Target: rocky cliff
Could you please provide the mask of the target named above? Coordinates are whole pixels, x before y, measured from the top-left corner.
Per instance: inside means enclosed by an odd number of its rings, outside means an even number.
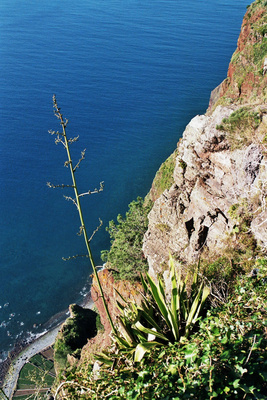
[[[104,269],[99,273],[100,282],[105,291],[105,298],[113,321],[115,321],[118,314],[117,301],[122,302],[122,300],[118,294],[119,293],[124,298],[130,300],[135,300],[137,303],[141,301],[141,297],[142,287],[141,283],[137,282],[133,284],[128,281],[124,280],[115,281],[111,271]],[[106,317],[105,311],[102,299],[100,295],[96,280],[97,279],[93,278],[91,293],[92,299],[100,314],[102,323],[104,327],[105,331],[109,333],[111,329],[109,322]]]
[[[249,6],[242,23],[240,35],[237,44],[237,48],[232,57],[229,65],[227,77],[218,87],[213,90],[211,94],[208,113],[212,111],[219,104],[228,105],[233,103],[240,104],[248,103],[259,104],[266,103],[267,97],[266,77],[267,67],[267,24],[267,16],[266,11],[267,3],[263,0],[257,0]]]
[[[257,1],[249,7],[243,21],[237,49],[233,56],[229,67],[227,79],[212,93],[207,115],[199,115],[192,119],[186,128],[175,152],[175,166],[173,174],[173,184],[157,198],[149,215],[149,228],[144,237],[143,250],[149,264],[149,273],[155,277],[164,271],[170,253],[187,264],[195,263],[200,256],[204,257],[212,253],[213,257],[221,255],[224,248],[231,246],[239,246],[246,236],[266,250],[267,246],[267,210],[266,205],[267,183],[267,104],[266,96],[267,76],[265,68],[267,53],[267,2]]]
[[[227,78],[212,92],[207,114],[194,117],[187,126],[174,152],[161,167],[157,173],[148,197],[155,203],[149,215],[149,225],[143,241],[143,252],[148,261],[150,274],[155,278],[163,274],[168,265],[169,253],[183,262],[184,267],[196,263],[199,257],[215,260],[223,254],[225,249],[234,248],[241,252],[251,248],[251,256],[258,244],[262,252],[267,250],[267,209],[266,205],[267,185],[267,74],[265,67],[267,56],[267,2],[258,0],[249,7],[243,21],[237,47],[229,66]],[[112,315],[116,316],[114,284],[124,296],[133,292],[130,288],[114,282],[111,274],[104,270],[100,275],[105,288],[107,299]],[[98,298],[96,285],[93,283],[92,294],[98,308],[104,325],[108,325],[101,304]]]
[[[241,252],[249,248],[263,252],[267,251],[267,207],[266,203],[267,187],[267,101],[266,97],[267,77],[265,70],[265,60],[267,56],[267,28],[266,21],[267,1],[258,0],[249,7],[243,22],[237,48],[232,58],[226,80],[212,92],[208,112],[204,115],[198,115],[190,121],[174,152],[162,166],[157,174],[148,197],[155,203],[149,214],[149,225],[143,241],[143,252],[148,261],[150,274],[155,277],[164,274],[170,253],[177,259],[182,260],[185,267],[196,262],[200,257],[214,260],[222,255],[226,248],[234,247]],[[114,281],[111,271],[105,269],[99,273],[101,283],[105,290],[105,296],[114,322],[118,312],[116,305],[117,296],[115,288],[126,298],[138,300],[140,286],[126,281]],[[110,343],[109,335],[110,329],[95,280],[92,285],[92,297],[99,312],[106,333],[89,341],[81,352],[81,365],[95,351],[99,351],[102,346]]]
[[[144,239],[143,251],[148,260],[151,274],[159,273],[169,256],[169,252],[187,263],[194,263],[205,249],[219,254],[227,242],[233,232],[237,233],[241,215],[247,214],[249,221],[247,229],[247,235],[253,234],[263,248],[267,246],[267,210],[265,206],[267,185],[266,148],[263,142],[267,131],[267,106],[262,106],[251,111],[257,115],[261,115],[261,121],[256,129],[251,132],[251,138],[247,139],[247,143],[237,148],[231,149],[231,140],[229,132],[217,129],[224,119],[230,117],[237,107],[226,107],[218,106],[211,116],[196,116],[188,125],[179,143],[174,174],[175,183],[156,200],[153,208],[149,215],[149,227]],[[232,241],[239,235],[232,235]]]

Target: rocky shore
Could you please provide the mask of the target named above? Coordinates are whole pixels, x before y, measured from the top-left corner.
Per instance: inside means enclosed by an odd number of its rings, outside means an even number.
[[[17,354],[11,361],[9,368],[6,374],[3,386],[3,390],[6,396],[11,399],[14,393],[19,375],[22,368],[29,359],[35,355],[39,353],[50,346],[52,346],[54,342],[60,328],[61,324],[60,325],[48,332],[43,335],[34,341]]]
[[[0,365],[0,384],[6,396],[11,399],[15,390],[21,369],[30,358],[46,349],[54,344],[57,335],[62,325],[70,313],[66,310],[58,314],[46,323],[47,331],[40,336],[23,340],[17,343],[13,350],[9,353],[9,357]],[[88,294],[81,305],[85,308],[92,308],[93,302],[90,295]],[[60,321],[56,326],[55,325],[55,321]]]

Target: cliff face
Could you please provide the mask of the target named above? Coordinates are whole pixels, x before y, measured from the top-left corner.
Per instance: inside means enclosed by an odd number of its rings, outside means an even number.
[[[141,298],[142,286],[139,282],[132,284],[127,281],[115,281],[113,276],[111,272],[106,269],[100,271],[98,275],[105,294],[105,298],[113,321],[116,321],[116,318],[119,312],[117,306],[117,300],[122,304],[122,300],[116,292],[119,292],[122,297],[129,300],[135,300],[136,303],[141,302]],[[94,277],[92,282],[91,295],[95,305],[97,308],[100,315],[101,321],[104,327],[105,331],[108,335],[111,331],[110,323],[107,319],[102,299],[100,295],[99,291],[95,277]]]
[[[177,258],[188,264],[196,262],[200,255],[212,254],[218,257],[225,247],[238,245],[241,231],[249,237],[254,238],[263,249],[267,249],[267,212],[266,205],[267,183],[267,145],[266,141],[267,125],[267,109],[266,100],[267,76],[264,72],[264,62],[267,55],[267,47],[266,2],[257,1],[249,7],[243,22],[237,48],[230,63],[227,79],[212,93],[209,110],[206,115],[197,116],[191,120],[177,146],[175,166],[173,174],[174,183],[169,190],[165,190],[161,196],[157,198],[149,215],[149,227],[144,238],[143,251],[149,262],[149,273],[154,276],[164,271],[170,252]]]
[[[158,274],[163,274],[167,266],[170,252],[175,258],[182,260],[185,266],[197,262],[200,256],[215,259],[223,253],[225,248],[234,247],[241,250],[248,246],[256,247],[258,243],[263,250],[267,250],[267,209],[266,205],[267,185],[267,102],[266,98],[267,76],[264,72],[264,63],[267,56],[267,7],[266,2],[258,0],[249,7],[243,21],[237,49],[233,56],[229,67],[227,79],[212,92],[209,109],[206,115],[198,115],[190,121],[174,152],[161,167],[156,176],[149,195],[154,204],[149,216],[149,226],[143,240],[143,252],[149,263],[149,272],[155,279]],[[135,298],[138,292],[133,289],[129,283],[115,282],[109,272],[104,270],[100,275],[112,315],[115,319],[117,314],[115,287],[125,298]],[[99,299],[95,283],[92,284],[92,296],[99,311],[105,328],[109,331],[109,325],[106,320],[101,299]]]
[[[196,116],[188,125],[177,147],[177,155],[174,173],[174,184],[157,199],[152,210],[149,215],[149,227],[144,239],[143,250],[148,260],[151,274],[154,275],[161,272],[169,256],[169,252],[186,263],[196,262],[199,256],[204,250],[219,254],[229,240],[234,241],[238,235],[229,236],[237,230],[240,223],[239,215],[248,214],[250,225],[248,229],[248,235],[252,233],[263,247],[267,247],[267,211],[265,207],[265,202],[267,179],[267,164],[266,150],[262,141],[267,130],[267,107],[261,107],[262,118],[257,129],[253,133],[251,140],[240,148],[231,149],[231,139],[229,133],[216,128],[224,118],[228,118],[236,107],[226,107],[218,106],[211,116]]]
[[[176,258],[184,261],[184,265],[195,263],[200,256],[215,259],[223,253],[225,248],[234,247],[241,249],[245,247],[260,245],[262,251],[267,251],[267,103],[266,95],[267,81],[267,61],[267,1],[257,0],[248,9],[243,22],[237,48],[231,60],[226,80],[212,92],[209,108],[206,115],[198,115],[190,121],[174,152],[162,166],[158,172],[152,186],[149,196],[154,205],[149,215],[149,227],[144,237],[143,250],[149,264],[149,274],[156,278],[160,274],[164,275],[170,252]],[[99,276],[113,321],[117,319],[118,311],[116,301],[121,301],[115,290],[127,299],[141,301],[141,285],[123,281],[115,281],[110,271],[102,270]],[[95,304],[98,309],[105,332],[92,339],[82,348],[81,363],[90,358],[91,353],[100,351],[103,346],[110,344],[110,329],[95,279],[93,279],[91,294]]]
[[[267,63],[267,3],[263,0],[257,0],[249,7],[244,17],[239,38],[237,44],[237,48],[232,57],[229,67],[227,77],[218,87],[214,89],[211,95],[209,107],[209,111],[213,110],[219,104],[228,105],[234,103],[242,104],[247,103],[259,104],[267,102],[267,87],[266,83]]]

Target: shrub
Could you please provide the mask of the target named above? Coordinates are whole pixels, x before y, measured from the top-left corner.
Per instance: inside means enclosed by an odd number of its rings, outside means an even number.
[[[182,169],[185,170],[187,166],[187,164],[184,160],[180,159],[179,160],[179,164]]]
[[[88,339],[95,336],[97,332],[96,325],[96,318],[97,314],[93,311],[89,309],[84,309],[76,304],[71,306],[73,316],[67,319],[60,332],[56,339],[55,344],[54,350],[55,360],[59,367],[61,369],[65,367],[67,362],[67,355],[69,354],[73,355],[77,358],[79,358],[80,351],[79,350],[86,344]]]
[[[161,231],[161,232],[166,233],[170,231],[170,228],[168,224],[162,223],[160,223],[156,225],[156,228]]]
[[[174,260],[170,255],[170,261],[169,277],[171,284],[171,292],[169,296],[165,293],[162,280],[158,277],[158,284],[147,273],[145,280],[142,275],[143,297],[141,305],[137,305],[132,301],[128,301],[121,296],[123,303],[118,302],[118,307],[121,313],[118,317],[118,321],[120,328],[120,333],[114,336],[120,353],[127,354],[130,361],[133,357],[136,362],[141,361],[147,351],[155,347],[165,346],[171,343],[181,341],[189,337],[197,322],[200,317],[205,302],[210,293],[209,289],[200,278],[198,274],[198,268],[194,272],[189,296],[187,292],[186,286],[188,275],[184,281],[181,276],[181,267],[179,264],[177,273]],[[112,364],[113,353],[98,356],[98,359]]]
[[[148,214],[152,206],[152,202],[150,201],[145,204],[142,198],[138,196],[137,200],[131,202],[124,218],[119,214],[117,218],[117,225],[113,220],[109,222],[109,226],[106,228],[110,235],[111,241],[111,247],[109,251],[107,250],[102,251],[101,256],[103,261],[107,262],[109,268],[110,268],[118,272],[113,276],[117,279],[128,280],[133,281],[139,278],[140,272],[145,272],[148,268],[146,260],[143,255],[142,250],[142,244],[144,235],[148,227]]]
[[[263,42],[257,43],[253,46],[254,54],[254,62],[259,68],[262,67],[263,61],[264,61],[264,57],[266,57],[267,51],[267,39],[265,36],[262,41]],[[267,31],[266,25],[262,27],[260,33],[263,35],[265,35]]]

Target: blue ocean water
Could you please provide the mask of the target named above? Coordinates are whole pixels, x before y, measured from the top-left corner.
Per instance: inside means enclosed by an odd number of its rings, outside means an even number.
[[[49,318],[81,299],[89,284],[90,267],[85,259],[64,262],[61,257],[84,253],[84,240],[76,235],[79,229],[78,215],[72,203],[64,201],[63,194],[71,196],[71,192],[48,188],[45,182],[70,183],[69,170],[63,166],[66,158],[63,148],[54,144],[54,140],[48,133],[48,129],[59,130],[58,122],[53,115],[52,98],[54,92],[65,117],[69,119],[68,131],[70,136],[80,135],[79,141],[72,146],[74,160],[79,159],[80,151],[86,148],[86,158],[77,174],[80,189],[85,191],[98,187],[101,180],[105,182],[105,192],[82,199],[89,231],[94,231],[100,217],[106,225],[120,213],[125,213],[128,203],[139,195],[145,196],[159,166],[175,148],[185,126],[194,115],[204,113],[208,105],[210,91],[226,77],[228,65],[236,44],[247,3],[243,0],[193,0],[186,2],[179,0],[82,0],[78,2],[53,0],[38,3],[34,0],[1,0],[0,9],[1,124],[0,137],[0,215],[1,227],[0,250],[0,351],[7,351],[27,332],[41,332]],[[100,251],[109,247],[108,235],[103,228],[94,238],[92,246],[96,261],[100,263]]]

